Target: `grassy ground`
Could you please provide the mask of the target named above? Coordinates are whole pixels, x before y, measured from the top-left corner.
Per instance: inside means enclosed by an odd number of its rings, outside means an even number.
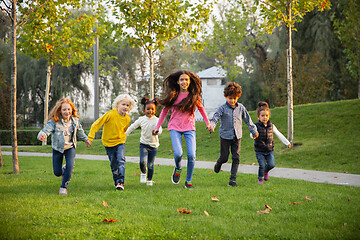
[[[294,140],[296,147],[292,149],[286,149],[282,143],[275,137],[275,158],[277,167],[286,167],[325,171],[344,172],[360,174],[360,163],[359,159],[360,153],[360,129],[358,126],[360,122],[360,99],[313,104],[294,106]],[[207,131],[204,123],[197,123],[197,161],[217,161],[220,146],[217,125],[216,132],[210,135]],[[253,147],[253,141],[249,136],[249,131],[244,123],[243,130],[244,135],[242,139],[241,164],[248,164],[257,163]],[[271,120],[284,135],[287,136],[287,111],[286,107],[277,108],[271,109]],[[173,158],[171,141],[169,133],[166,129],[160,137],[160,145],[157,157],[168,158]],[[139,129],[128,137],[126,145],[126,156],[139,156],[138,149],[140,134]],[[85,144],[81,142],[76,153],[87,154],[106,154],[100,140],[95,140],[92,148],[86,148]],[[51,152],[51,146],[24,148],[20,148],[20,151],[30,151]],[[255,112],[250,112],[253,122],[257,121]],[[184,156],[186,156],[186,148],[184,148]]]
[[[52,173],[51,158],[41,157],[19,157],[21,174],[13,176],[11,156],[4,156],[5,167],[0,168],[0,239],[358,239],[360,233],[359,214],[360,188],[355,187],[313,183],[303,181],[274,178],[262,185],[256,184],[256,175],[240,174],[238,178],[239,188],[225,187],[228,181],[229,173],[210,174],[210,170],[195,169],[193,182],[196,189],[188,190],[183,187],[184,175],[179,185],[173,185],[170,180],[172,166],[156,166],[154,176],[155,184],[152,188],[139,183],[138,164],[127,163],[125,191],[114,191],[109,163],[104,161],[77,160],[73,177],[68,189],[68,196],[59,196],[60,178],[56,178]],[[272,208],[269,214],[258,214],[257,211],[265,210],[265,203]],[[176,211],[180,208],[191,209],[191,214],[181,214]],[[102,222],[104,218],[117,220],[117,222],[109,223]],[[215,196],[220,200],[216,203],[210,199]],[[311,201],[305,200],[306,195]],[[210,215],[205,215],[204,210]],[[295,202],[300,204],[289,204]]]

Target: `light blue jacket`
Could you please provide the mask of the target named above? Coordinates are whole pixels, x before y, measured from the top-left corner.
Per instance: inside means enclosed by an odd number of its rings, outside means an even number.
[[[233,109],[227,102],[220,106],[214,114],[211,120],[210,119],[210,123],[214,128],[220,119],[221,123],[219,129],[219,135],[221,138],[231,140],[235,138],[240,139],[242,138],[242,119],[246,123],[250,131],[254,136],[257,132],[256,125],[252,122],[251,118],[245,107],[241,104],[237,102],[237,106]]]
[[[65,140],[64,133],[64,127],[61,120],[57,122],[57,123],[52,120],[49,120],[46,125],[38,134],[37,139],[42,134],[44,134],[47,138],[51,133],[52,135],[52,148],[57,151],[63,153],[64,151]],[[82,141],[86,141],[88,139],[80,123],[79,118],[75,117],[71,117],[71,123],[74,130],[72,141],[74,145],[75,149],[76,148],[77,138]]]

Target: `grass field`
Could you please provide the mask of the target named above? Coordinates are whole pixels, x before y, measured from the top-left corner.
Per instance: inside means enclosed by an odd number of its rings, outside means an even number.
[[[360,188],[355,187],[313,183],[303,181],[274,178],[262,185],[257,185],[255,175],[239,174],[238,179],[239,188],[226,187],[229,172],[212,173],[205,169],[194,169],[194,190],[183,189],[184,175],[179,185],[172,185],[170,178],[173,168],[169,166],[155,166],[154,187],[149,187],[139,182],[138,164],[127,162],[126,173],[125,191],[114,191],[109,162],[103,161],[77,160],[73,177],[68,188],[69,194],[65,196],[57,195],[61,180],[52,174],[51,158],[41,157],[19,157],[21,174],[13,176],[11,156],[3,156],[5,165],[0,171],[0,239],[359,239],[360,229],[359,218]],[[256,212],[265,210],[264,205],[268,205],[273,209],[267,214],[260,214]],[[179,207],[191,210],[191,214],[183,214],[178,212]],[[109,219],[113,218],[116,222],[102,222],[105,218]],[[214,196],[219,199],[218,203],[210,199]],[[312,200],[305,200],[306,196]]]
[[[303,105],[294,106],[294,142],[297,146],[292,149],[287,149],[275,136],[275,158],[277,167],[285,167],[324,171],[341,172],[360,174],[360,129],[358,126],[360,122],[360,99],[342,101]],[[204,123],[201,122],[196,124],[197,130],[197,161],[216,161],[219,155],[220,146],[217,126],[216,131],[210,135],[206,129]],[[242,148],[241,152],[240,163],[245,164],[257,163],[254,151],[253,141],[249,136],[249,132],[245,123],[243,129]],[[277,108],[271,109],[271,120],[284,135],[287,136],[287,111],[286,107]],[[165,129],[160,137],[160,145],[157,156],[164,158],[173,158],[171,141],[169,132]],[[126,144],[126,156],[138,156],[139,148],[140,128],[128,137]],[[85,154],[98,154],[107,155],[100,140],[95,140],[93,144],[90,148],[86,148],[85,144],[80,142],[76,153]],[[40,146],[28,148],[20,148],[20,151],[28,151],[51,152],[51,146]],[[253,122],[257,121],[256,112],[250,112]],[[186,156],[186,148],[184,148],[184,156]]]

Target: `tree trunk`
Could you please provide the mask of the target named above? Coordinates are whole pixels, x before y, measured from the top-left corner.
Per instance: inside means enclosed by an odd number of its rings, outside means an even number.
[[[154,91],[154,63],[153,54],[152,50],[149,50],[150,67],[150,99],[154,99],[155,94]]]
[[[47,71],[46,88],[45,95],[44,112],[44,127],[45,127],[48,121],[48,115],[49,97],[50,87],[51,71],[51,67],[49,63]],[[42,143],[42,145],[47,145],[47,138],[45,138],[45,139]]]
[[[17,34],[16,29],[17,31],[17,23],[16,19],[17,15],[16,10],[17,0],[13,0],[12,5],[12,21],[11,52],[11,60],[12,64],[11,73],[11,124],[12,144],[12,148],[13,170],[13,174],[19,174],[19,164],[18,155],[17,134],[16,107],[17,95],[16,97],[17,91],[17,64],[16,51],[17,37],[16,39]]]
[[[287,90],[288,110],[288,139],[292,146],[293,146],[293,87],[292,66],[292,27],[291,23],[289,23],[288,30],[288,39],[287,60]],[[288,14],[290,20],[292,18],[291,13],[291,1],[289,1],[288,6]]]
[[[0,167],[3,167],[4,166],[3,161],[1,147],[1,143],[0,146]]]

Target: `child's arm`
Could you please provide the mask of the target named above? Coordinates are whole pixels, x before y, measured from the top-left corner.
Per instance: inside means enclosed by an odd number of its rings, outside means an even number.
[[[107,113],[101,117],[94,122],[91,126],[90,132],[89,132],[88,136],[88,140],[92,142],[93,141],[95,137],[95,133],[102,127],[105,122],[107,118],[108,113],[107,115]]]
[[[214,132],[214,128],[213,127],[210,123],[206,112],[204,107],[201,101],[202,100],[198,100],[197,105],[197,107],[205,122],[208,130],[209,130],[210,133]]]
[[[156,129],[152,131],[153,136],[154,135],[157,135],[159,132],[159,130],[161,126],[164,121],[166,116],[169,111],[170,107],[167,107],[163,108],[163,109],[159,117],[158,123],[157,124],[155,128]]]
[[[80,122],[79,120],[79,123],[77,127],[78,128],[77,131],[77,138],[82,141],[84,141],[87,147],[90,147],[92,143],[92,141],[89,141],[87,136],[84,131]]]
[[[212,126],[214,130],[218,122],[221,118],[223,113],[223,108],[224,107],[220,106],[213,115],[212,119],[210,121],[211,126],[212,124]]]
[[[285,137],[276,127],[273,123],[272,126],[273,124],[273,132],[278,138],[282,143],[288,146],[288,148],[291,148],[291,145],[289,141]]]
[[[253,135],[250,131],[250,136],[252,139],[256,139],[259,135],[259,133],[256,134],[258,135]],[[255,126],[256,128],[256,125]],[[256,129],[257,131],[257,128]]]
[[[126,133],[127,136],[130,135],[131,132],[136,129],[141,125],[141,118],[138,118],[134,123],[129,126],[125,133]]]
[[[253,137],[253,138],[257,138],[259,134],[258,133],[256,126],[252,121],[252,120],[248,112],[244,106],[242,113],[242,118],[247,125],[250,132],[252,133]]]
[[[37,139],[41,141],[44,141],[46,137],[47,137],[54,131],[56,124],[54,121],[50,120],[51,121],[48,121],[46,125],[38,134]]]

